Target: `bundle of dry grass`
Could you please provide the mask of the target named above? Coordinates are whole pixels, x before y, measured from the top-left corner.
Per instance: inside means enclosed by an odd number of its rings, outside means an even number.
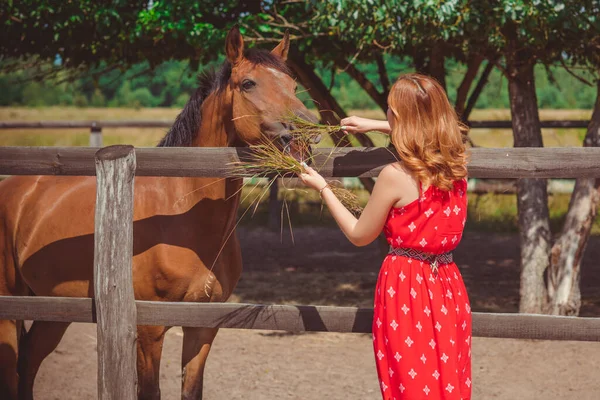
[[[353,214],[357,216],[361,214],[363,210],[363,208],[359,200],[358,196],[354,193],[344,188],[330,185],[331,190],[334,194],[347,209]]]
[[[282,121],[295,127],[290,132],[294,138],[294,139],[304,141],[309,143],[324,135],[329,135],[340,130],[342,126],[336,125],[327,125],[311,122],[292,114],[291,114]]]
[[[300,162],[290,154],[282,151],[272,142],[266,142],[262,144],[250,146],[251,152],[248,160],[238,162],[234,163],[234,173],[241,176],[260,177],[289,177],[303,172],[303,168]]]
[[[291,178],[305,171],[302,162],[287,153],[282,151],[274,144],[269,141],[259,145],[250,146],[251,152],[248,160],[237,162],[234,165],[234,173],[239,176],[261,177],[282,178]],[[352,192],[342,187],[330,185],[330,187],[336,196],[349,211],[356,215],[360,214],[362,210],[358,197]],[[306,154],[311,154],[307,150]]]

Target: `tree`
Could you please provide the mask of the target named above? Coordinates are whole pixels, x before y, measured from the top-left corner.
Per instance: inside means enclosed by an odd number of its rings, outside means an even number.
[[[560,235],[554,243],[551,251],[550,264],[548,272],[548,297],[547,312],[552,314],[569,315],[577,315],[581,306],[580,281],[582,259],[589,237],[592,223],[596,217],[600,200],[600,179],[586,178],[579,178],[576,182],[565,221]],[[600,24],[596,17],[600,12],[600,2],[586,2],[584,12],[590,25],[584,24],[584,30],[575,38],[580,40],[579,45],[569,47],[567,51],[571,66],[578,66],[586,68],[592,72],[596,80],[596,100],[591,120],[583,143],[585,147],[600,147],[600,52]]]
[[[230,0],[221,1],[209,0],[198,1],[182,0],[173,2],[140,0],[121,0],[110,2],[100,2],[80,0],[66,2],[59,0],[24,0],[3,2],[0,6],[0,53],[5,57],[20,59],[34,58],[38,61],[59,61],[60,66],[76,69],[84,69],[104,63],[112,69],[147,61],[152,67],[168,59],[188,60],[195,64],[212,60],[220,52],[229,25],[259,15],[261,3]]]
[[[480,76],[476,88],[469,97],[471,87],[478,75],[478,71],[484,59],[480,54],[465,52],[463,20],[470,10],[469,1],[457,0],[441,2],[421,1],[399,3],[390,1],[384,2],[365,0],[350,2],[339,0],[334,1],[313,1],[310,18],[302,18],[294,25],[292,15],[273,15],[273,20],[283,19],[300,32],[312,31],[314,36],[306,40],[305,58],[314,58],[343,70],[356,81],[382,110],[386,110],[390,80],[384,59],[383,53],[412,60],[415,70],[435,77],[442,85],[446,86],[446,64],[449,58],[467,66],[461,83],[458,87],[455,104],[458,114],[466,121],[494,65],[489,63]],[[377,66],[378,82],[369,79],[360,67],[366,63]],[[278,14],[284,14],[287,10],[280,10]]]
[[[586,248],[593,222],[596,217],[600,200],[600,180],[592,178],[581,178],[576,180],[569,207],[561,233],[552,246],[548,275],[548,303],[546,309],[548,313],[562,315],[578,315],[581,304],[580,282],[582,258]],[[600,147],[600,79],[597,83],[597,98],[592,117],[583,143],[584,147]]]
[[[591,58],[591,50],[586,44],[598,29],[597,13],[598,9],[597,1],[570,2],[554,0],[545,1],[509,0],[473,3],[469,24],[465,24],[466,42],[471,52],[477,52],[496,64],[501,69],[508,80],[514,140],[515,147],[543,147],[535,87],[534,66],[538,63],[548,66],[557,63],[563,65],[580,63]],[[545,282],[545,275],[549,270],[552,245],[547,198],[546,179],[519,179],[517,183],[519,220],[521,244],[521,292],[520,311],[532,313],[548,312],[568,314],[576,314],[579,310],[579,302],[571,308],[549,306],[548,287]],[[573,269],[564,265],[556,265],[547,283],[553,288],[552,276],[559,276]],[[582,201],[575,196],[570,207],[574,210]],[[572,290],[578,291],[578,281],[572,281]],[[586,241],[589,231],[579,239]],[[586,51],[574,50],[583,47]]]

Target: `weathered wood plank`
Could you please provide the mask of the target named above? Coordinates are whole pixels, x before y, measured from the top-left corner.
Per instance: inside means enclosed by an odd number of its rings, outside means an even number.
[[[590,318],[555,316],[532,314],[486,313],[473,313],[473,336],[480,337],[512,338],[517,339],[558,340],[583,341],[600,341],[600,318]]]
[[[519,148],[497,149],[478,148],[472,150],[472,157],[468,167],[470,176],[478,178],[564,178],[587,177],[600,177],[600,148],[594,148],[594,151],[586,151],[586,148]]]
[[[137,311],[137,324],[142,325],[152,325],[210,327],[296,331],[320,331],[352,333],[370,333],[373,310],[369,308],[314,306],[268,305],[224,303],[175,303],[136,301]],[[587,318],[498,313],[473,313],[473,336],[524,339],[590,341],[600,341],[600,318]],[[70,321],[72,317],[77,322],[94,322],[94,318],[91,299],[42,297],[22,297],[0,296],[0,319],[12,319],[62,321]]]
[[[473,149],[469,169],[469,175],[474,178],[563,178],[600,177],[600,148],[477,148]],[[136,152],[137,164],[136,174],[142,176],[188,176],[223,177],[233,176],[232,163],[249,157],[249,150],[245,148],[137,148]],[[93,148],[27,147],[0,147],[0,175],[94,175]],[[332,152],[331,149],[315,149],[315,164],[319,166],[322,174],[328,177],[375,177],[385,165],[395,160],[395,154],[384,148],[342,148]]]
[[[33,320],[63,322],[72,322],[87,323],[96,322],[94,301],[90,298],[79,298],[23,296],[0,296],[0,319]]]
[[[133,233],[133,201],[134,179],[136,164],[134,146],[110,146],[96,152],[97,186],[95,228],[94,269],[94,288],[97,316],[98,383],[98,400],[133,400],[137,398],[136,345],[136,322],[137,318],[132,279]]]
[[[366,333],[371,332],[371,326],[373,313],[372,309],[361,309],[354,307],[340,307],[301,305],[296,306],[288,305],[266,305],[223,303],[215,307],[213,303],[165,303],[142,301],[137,301],[139,324],[160,325],[165,325],[165,320],[169,320],[171,325],[180,326],[214,327],[227,328],[271,330],[282,330],[294,332],[309,331],[334,332],[349,332]]]
[[[541,128],[587,128],[590,120],[546,120],[544,121],[540,121]],[[512,121],[508,120],[490,121],[491,120],[483,121],[480,120],[476,121],[470,121],[469,124],[472,129],[512,129]]]
[[[75,147],[0,147],[0,170],[0,174],[7,175],[95,175],[94,155],[99,149],[91,147],[83,147],[79,148]]]
[[[54,129],[87,128],[97,127],[102,128],[159,128],[172,126],[172,121],[150,120],[106,120],[104,121],[0,121],[0,129]],[[589,125],[589,120],[546,120],[541,122],[541,128],[585,128]],[[468,121],[471,129],[512,129],[512,121],[508,120],[500,120],[496,121],[486,120]]]

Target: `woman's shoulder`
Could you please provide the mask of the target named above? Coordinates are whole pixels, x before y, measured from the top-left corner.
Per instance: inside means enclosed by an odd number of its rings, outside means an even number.
[[[410,172],[403,167],[400,163],[392,163],[384,167],[379,174],[377,180],[378,184],[399,193],[401,198],[407,191],[415,187],[418,187],[418,183]]]
[[[402,179],[412,179],[412,175],[403,167],[401,163],[397,162],[396,163],[392,163],[385,166],[378,175],[378,179],[391,179],[395,180]]]

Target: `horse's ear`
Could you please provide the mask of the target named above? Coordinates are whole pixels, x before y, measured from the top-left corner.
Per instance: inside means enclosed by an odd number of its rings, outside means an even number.
[[[226,39],[226,55],[229,62],[234,66],[240,62],[243,58],[244,48],[244,44],[242,36],[237,25],[235,25],[228,33]]]
[[[288,59],[287,58],[289,50],[290,41],[289,40],[289,30],[286,30],[283,38],[280,42],[271,52],[273,54],[277,55],[283,59],[284,61]]]

